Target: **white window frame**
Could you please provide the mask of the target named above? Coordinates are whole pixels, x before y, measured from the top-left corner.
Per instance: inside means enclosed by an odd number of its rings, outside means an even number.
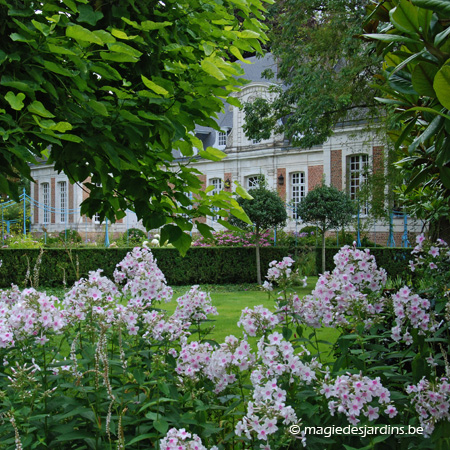
[[[355,154],[351,155],[348,155],[348,169],[347,173],[348,175],[347,179],[348,193],[351,199],[357,201],[357,195],[359,191],[361,186],[367,181],[367,171],[369,164],[369,159],[368,154]],[[368,204],[366,203],[360,206],[360,215],[368,215]]]
[[[50,222],[50,183],[46,182],[42,183],[41,182],[42,193],[43,215],[43,224],[49,224]]]
[[[246,177],[246,182],[247,190],[249,190],[257,188],[260,186],[260,182],[261,182],[262,177],[259,173],[259,175],[251,175]]]
[[[219,131],[218,134],[218,146],[221,147],[225,147],[227,143],[227,139],[228,135],[226,131]]]
[[[68,211],[67,208],[68,204],[67,187],[67,182],[65,181],[60,181],[59,183],[58,181],[59,201],[60,223],[65,223],[67,218]]]
[[[292,218],[295,219],[299,219],[299,217],[295,210],[305,196],[306,194],[306,177],[305,172],[301,171],[297,171],[299,172],[294,172],[290,173],[290,190],[291,202],[293,207],[293,211]]]
[[[215,177],[217,178],[211,178],[209,181],[210,186],[214,186],[214,188],[211,192],[211,195],[218,194],[219,192],[223,190],[223,182],[222,178],[221,178]],[[210,217],[213,222],[217,221],[220,217],[217,215]],[[212,210],[216,211],[220,208],[214,207],[212,207]]]

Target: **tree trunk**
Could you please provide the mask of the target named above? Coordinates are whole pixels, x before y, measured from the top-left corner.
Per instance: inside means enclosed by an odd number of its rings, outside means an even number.
[[[325,257],[326,259],[325,234],[325,230],[323,230],[322,233],[322,274],[325,273],[326,269],[326,262]]]
[[[256,236],[256,259],[257,279],[257,283],[260,285],[262,285],[261,273],[260,266],[260,239],[259,230],[257,230],[256,233],[255,238]]]

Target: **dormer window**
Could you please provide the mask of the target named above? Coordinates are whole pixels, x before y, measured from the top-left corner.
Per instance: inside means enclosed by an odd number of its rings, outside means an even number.
[[[216,145],[219,149],[223,149],[226,147],[227,143],[228,136],[230,132],[230,129],[223,129],[225,130],[218,131],[216,137]]]
[[[218,145],[221,146],[226,146],[227,138],[227,133],[225,132],[220,131],[218,137]]]

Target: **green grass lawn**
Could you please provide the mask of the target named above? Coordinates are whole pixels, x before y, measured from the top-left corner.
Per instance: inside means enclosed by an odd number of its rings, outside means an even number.
[[[206,285],[200,286],[200,289],[211,293],[212,304],[217,308],[219,315],[210,317],[213,321],[214,329],[208,338],[220,343],[224,342],[225,337],[229,335],[242,336],[243,329],[236,325],[241,315],[241,311],[246,307],[252,308],[258,305],[262,305],[274,313],[275,309],[274,297],[269,298],[268,294],[260,289],[258,285],[252,284],[247,285],[228,285],[224,286],[214,285]],[[172,314],[177,306],[176,299],[189,290],[191,286],[175,286],[173,298],[171,302],[158,306]],[[337,330],[330,328],[321,328],[316,331],[318,340],[330,342],[334,343],[338,336]],[[307,287],[298,286],[294,290],[301,297],[311,293],[317,281],[317,277],[308,277],[308,283]],[[319,348],[322,353],[322,361],[329,361],[327,354],[330,348],[328,344],[319,344]],[[40,288],[49,294],[62,298],[64,294],[64,289],[50,289]],[[303,336],[308,337],[314,330],[312,329],[306,329]],[[249,342],[253,345],[258,339],[250,337]],[[194,335],[190,339],[196,339],[198,335]],[[316,353],[315,349],[309,348],[314,353]]]
[[[245,286],[201,286],[200,288],[211,293],[212,304],[217,308],[219,315],[210,317],[214,320],[214,329],[209,337],[219,343],[224,342],[225,337],[232,334],[238,337],[242,335],[243,329],[237,326],[242,310],[246,307],[252,308],[258,305],[262,305],[273,312],[275,311],[275,304],[273,298],[269,299],[268,293],[260,290],[257,285],[249,285]],[[317,339],[334,343],[337,338],[338,334],[337,330],[330,328],[322,328],[317,330]],[[160,306],[171,313],[176,309],[176,298],[184,294],[191,287],[187,286],[185,287],[174,287],[174,294],[172,302]],[[300,297],[311,293],[317,281],[317,277],[308,277],[308,283],[307,287],[298,286],[294,289]],[[322,353],[322,360],[328,361],[327,354],[329,350],[329,345],[319,343],[319,348]],[[305,330],[304,336],[308,336],[314,330],[309,328]],[[252,338],[248,340],[253,344],[258,339]],[[311,348],[312,352],[317,353]],[[197,338],[193,335],[193,339]]]

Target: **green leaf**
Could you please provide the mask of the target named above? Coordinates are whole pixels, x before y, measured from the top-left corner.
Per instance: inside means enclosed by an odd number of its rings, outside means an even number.
[[[95,34],[89,30],[79,25],[74,25],[66,27],[66,36],[74,39],[78,41],[82,41],[103,46],[104,44],[103,40],[101,39]]]
[[[89,106],[93,109],[99,114],[106,117],[110,115],[109,114],[108,111],[106,107],[103,103],[93,100],[89,100],[88,102],[88,106]]]
[[[450,66],[445,65],[438,71],[435,77],[433,86],[436,93],[437,97],[440,102],[446,109],[450,110]]]
[[[219,80],[224,80],[227,78],[226,77],[223,73],[211,60],[211,59],[208,58],[201,61],[201,66],[204,71],[215,78]]]
[[[69,49],[65,47],[56,45],[49,43],[48,46],[49,51],[52,53],[57,54],[72,55],[76,55],[76,53],[70,49]]]
[[[224,152],[218,149],[212,147],[208,147],[204,150],[199,149],[199,154],[202,158],[207,159],[213,161],[221,161],[226,155]]]
[[[381,34],[375,33],[373,34],[364,34],[363,36],[369,38],[373,40],[379,40],[385,42],[397,42],[412,43],[421,44],[421,41],[419,39],[415,39],[409,38],[401,35],[385,34]]]
[[[111,51],[118,53],[122,53],[138,58],[142,56],[142,52],[122,42],[117,42],[109,44],[108,45],[108,49]]]
[[[164,88],[153,82],[143,75],[141,75],[141,78],[145,86],[154,92],[160,95],[167,96],[169,95],[169,92]]]
[[[25,94],[21,93],[17,94],[17,97],[12,91],[8,91],[6,95],[5,94],[5,99],[10,105],[14,110],[20,111],[24,106],[23,100],[26,98]]]
[[[159,22],[147,21],[143,21],[145,22],[141,22],[140,26],[144,31],[159,30],[167,27],[172,25],[172,22],[167,21]]]
[[[252,200],[253,198],[239,183],[235,181],[236,188],[236,192],[241,198]]]
[[[100,11],[94,11],[92,7],[89,5],[79,5],[78,8],[79,13],[79,17],[77,19],[78,22],[84,22],[93,26],[97,25],[95,24],[104,17],[103,13]]]
[[[214,239],[214,237],[212,233],[210,232],[214,230],[214,229],[208,225],[204,224],[205,223],[196,222],[196,224],[195,224],[198,230],[202,235],[203,236],[208,239]]]
[[[445,41],[447,37],[450,33],[450,27],[447,27],[445,30],[440,33],[438,33],[435,37],[434,43],[436,46],[440,46],[441,43]]]
[[[414,89],[418,94],[434,98],[436,95],[433,85],[434,79],[438,69],[433,63],[419,62],[415,67],[412,73],[412,82]]]
[[[118,81],[122,79],[122,78],[119,72],[108,64],[100,62],[98,62],[89,69],[93,72],[98,74],[103,78],[110,80],[116,80]]]
[[[395,27],[399,30],[408,34],[413,34],[418,35],[420,31],[419,32],[418,12],[418,8],[412,5],[409,0],[400,0],[400,1],[396,8],[395,8],[390,11],[390,15],[391,21]]]
[[[131,40],[136,38],[137,36],[135,35],[129,36],[122,30],[116,29],[112,29],[111,32],[112,35],[117,38],[125,40]]]
[[[450,15],[450,4],[448,0],[411,0],[413,4],[417,6],[422,8],[429,9],[435,12],[439,12]]]
[[[230,52],[238,59],[243,62],[247,64],[250,64],[250,61],[244,59],[240,51],[237,47],[232,45],[230,48]]]
[[[153,423],[154,428],[164,435],[167,433],[169,426],[168,422],[163,419],[157,419],[159,420],[155,420]]]
[[[72,125],[70,123],[62,121],[63,122],[59,122],[53,126],[50,127],[51,130],[56,131],[63,133],[65,133],[65,132],[73,129]]]
[[[134,63],[138,61],[140,59],[129,54],[123,53],[116,53],[100,52],[100,55],[103,60],[117,62],[125,62]]]
[[[440,174],[440,178],[442,182],[447,189],[450,189],[450,167],[443,166],[445,167],[439,167]]]
[[[56,117],[51,112],[47,110],[41,102],[37,101],[33,101],[28,107],[28,109],[32,114],[36,114],[42,117],[47,118],[52,118]]]
[[[46,69],[58,74],[69,77],[73,77],[74,75],[72,72],[58,64],[55,63],[51,61],[43,60],[43,64]]]

